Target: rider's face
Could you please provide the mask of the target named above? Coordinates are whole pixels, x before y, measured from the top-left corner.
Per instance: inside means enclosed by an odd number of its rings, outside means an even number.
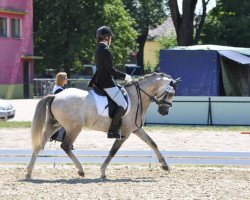
[[[112,37],[110,36],[108,36],[108,43],[110,47],[112,41]]]
[[[112,37],[107,35],[106,38],[105,38],[108,43],[109,47],[110,46],[112,41]]]

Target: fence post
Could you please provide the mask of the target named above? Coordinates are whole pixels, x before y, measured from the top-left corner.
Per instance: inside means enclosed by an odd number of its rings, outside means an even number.
[[[207,125],[213,125],[212,116],[212,112],[211,101],[211,97],[208,97],[208,114]]]

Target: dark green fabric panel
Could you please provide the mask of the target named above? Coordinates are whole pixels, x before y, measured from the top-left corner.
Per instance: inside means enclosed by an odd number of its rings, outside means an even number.
[[[250,96],[250,67],[247,65],[242,65],[233,61],[230,60],[223,57],[221,57],[221,63],[222,75],[223,83],[225,94],[225,96]]]

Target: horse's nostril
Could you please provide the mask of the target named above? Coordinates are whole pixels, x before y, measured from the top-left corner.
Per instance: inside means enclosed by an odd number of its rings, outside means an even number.
[[[168,114],[168,111],[165,112],[161,114],[164,116]]]
[[[158,111],[159,113],[164,116],[168,114],[169,110],[168,108],[160,107],[159,106]]]

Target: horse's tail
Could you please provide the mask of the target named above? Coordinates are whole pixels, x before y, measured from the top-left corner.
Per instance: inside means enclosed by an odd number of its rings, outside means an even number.
[[[46,113],[51,114],[50,113],[50,105],[52,101],[55,97],[55,95],[50,95],[41,99],[38,103],[36,107],[35,113],[33,119],[32,126],[31,126],[32,144],[33,150],[41,150],[42,148],[43,131],[46,119]],[[48,109],[49,112],[46,112],[47,110]],[[48,105],[48,108],[47,107]]]

